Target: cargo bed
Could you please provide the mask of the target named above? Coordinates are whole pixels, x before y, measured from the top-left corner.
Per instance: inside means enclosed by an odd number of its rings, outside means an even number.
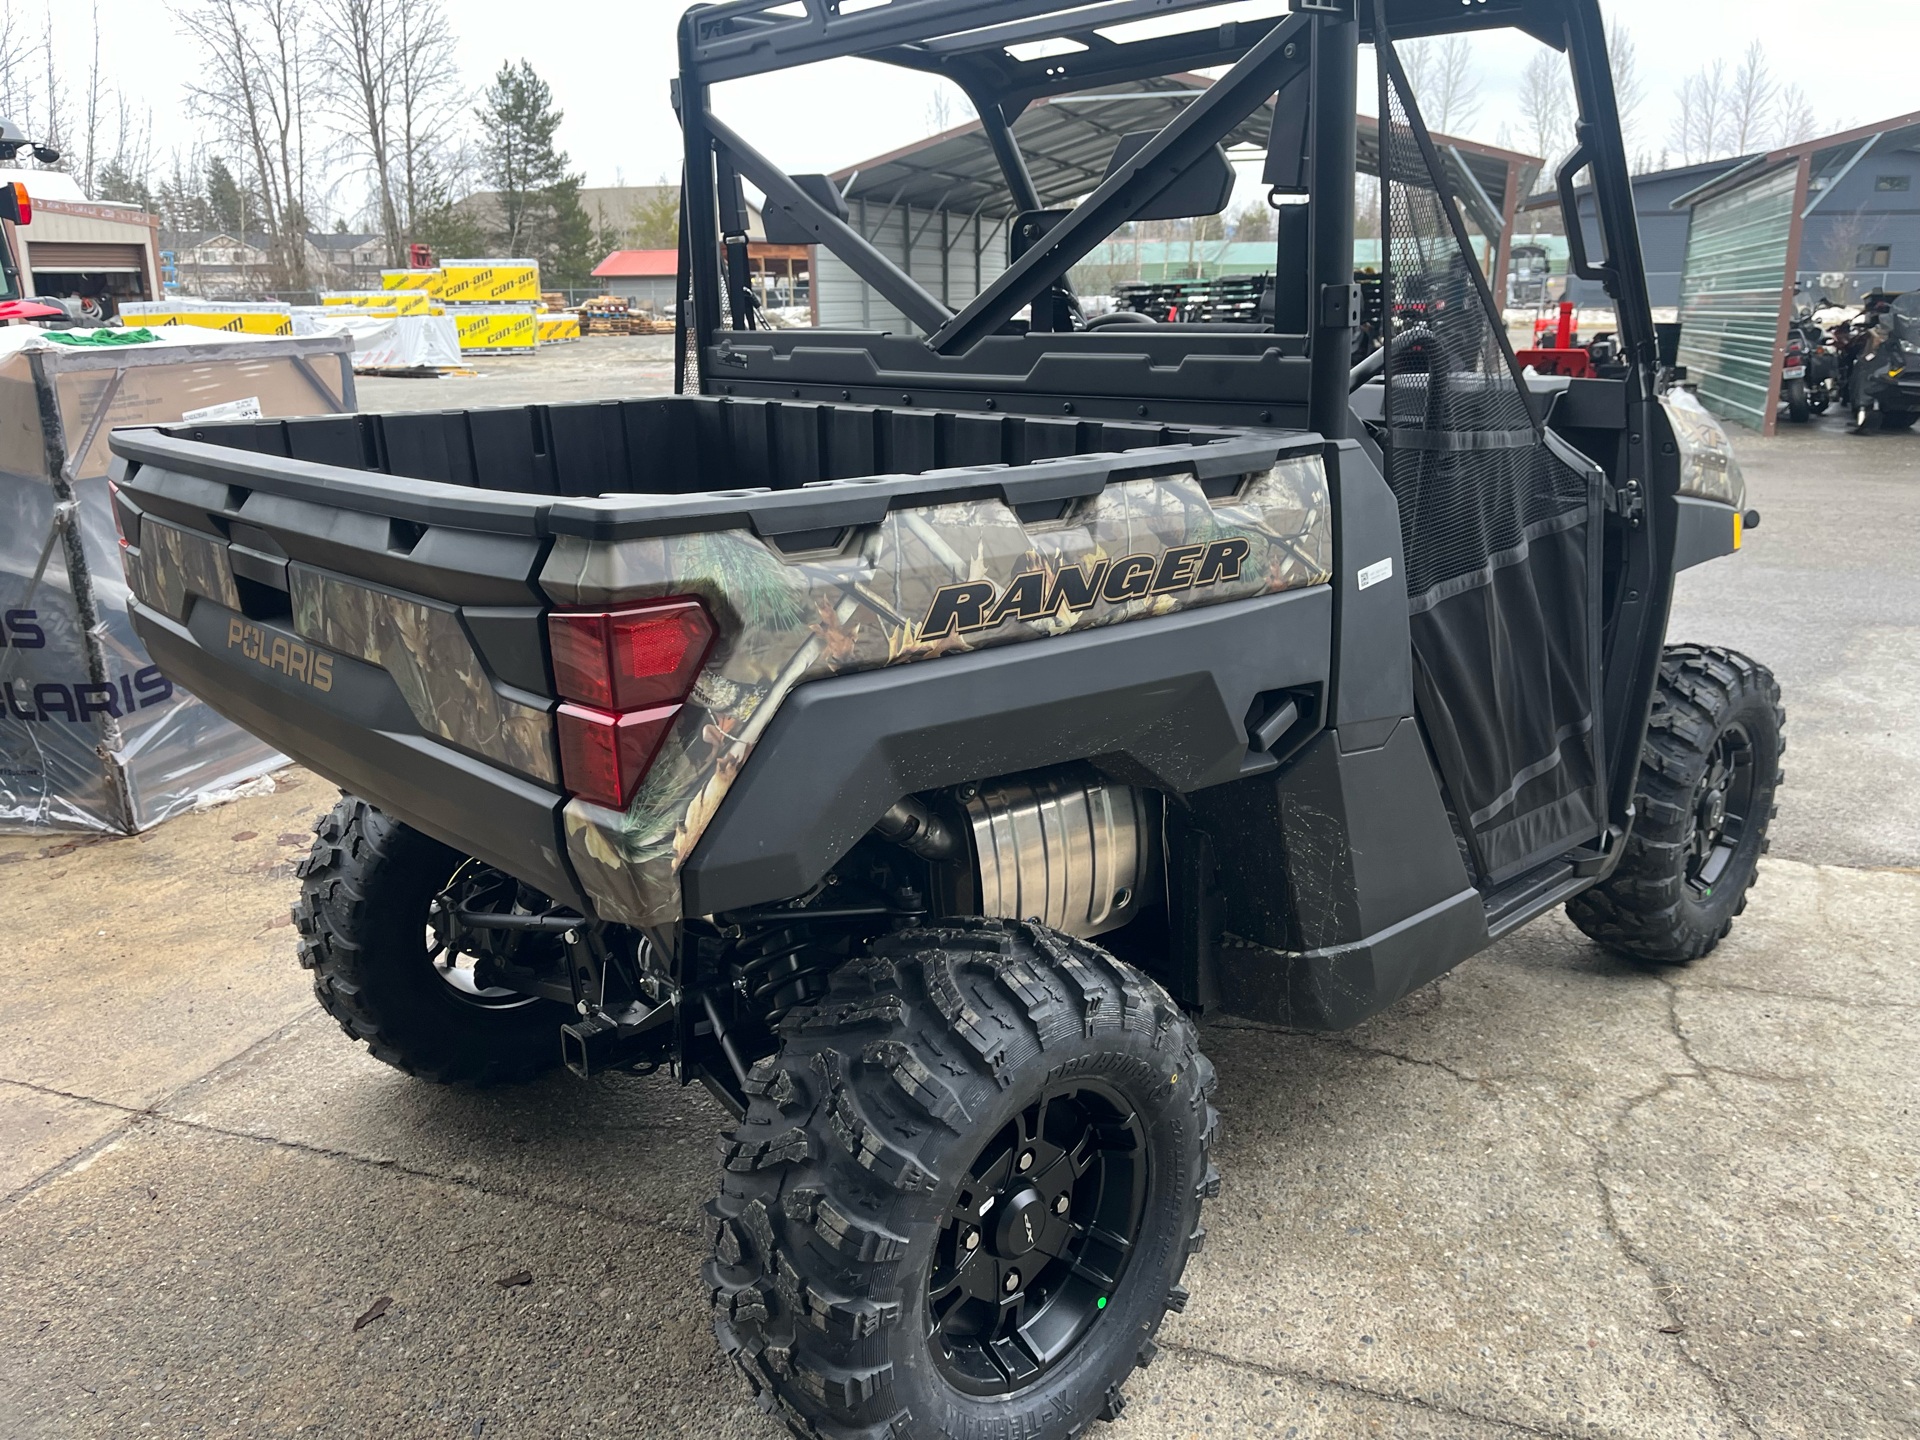
[[[117,499],[138,628],[168,673],[279,748],[440,839],[585,909],[578,853],[584,813],[562,784],[546,617],[555,607],[605,607],[678,592],[699,595],[737,645],[784,651],[781,686],[809,678],[796,646],[817,654],[821,607],[892,596],[887,625],[909,627],[904,658],[871,628],[843,668],[862,668],[1055,633],[1011,623],[991,635],[923,644],[901,595],[1006,567],[1098,522],[1116,558],[1157,529],[1164,545],[1238,519],[1257,530],[1271,510],[1307,535],[1306,559],[1163,599],[1106,605],[1066,618],[1083,627],[1323,581],[1326,513],[1293,497],[1324,482],[1317,437],[980,413],[687,396],[603,403],[177,426],[115,432]],[[755,609],[767,585],[790,594],[777,636]],[[628,912],[665,906],[659,885]],[[616,811],[595,811],[593,823],[614,834]],[[748,685],[768,679],[747,664]]]

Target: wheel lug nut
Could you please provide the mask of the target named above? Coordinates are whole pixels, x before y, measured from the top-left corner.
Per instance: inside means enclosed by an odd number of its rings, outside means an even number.
[[[1033,1168],[1034,1158],[1033,1153],[1029,1152],[1021,1155],[1016,1166],[1020,1172],[1025,1173]]]
[[[1021,1278],[1017,1271],[1009,1271],[1003,1284],[1004,1291],[1010,1294],[1015,1292],[1020,1288]]]
[[[963,1245],[966,1250],[973,1251],[977,1249],[980,1243],[980,1236],[978,1231],[970,1230],[964,1235]]]
[[[1068,1213],[1070,1205],[1069,1197],[1063,1193],[1054,1202],[1052,1208],[1054,1213],[1058,1216],[1064,1216]]]

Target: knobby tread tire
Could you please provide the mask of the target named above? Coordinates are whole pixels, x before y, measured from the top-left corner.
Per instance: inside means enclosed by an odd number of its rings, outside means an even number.
[[[1187,1301],[1178,1279],[1204,1238],[1199,1209],[1221,1184],[1209,1156],[1218,1118],[1209,1101],[1215,1078],[1191,1023],[1155,982],[1094,946],[1027,923],[957,921],[883,937],[833,975],[828,995],[782,1021],[783,1048],[751,1068],[746,1118],[721,1140],[721,1192],[709,1207],[714,1252],[704,1268],[719,1338],[765,1409],[806,1440],[900,1440],[1000,1436],[1064,1440],[1120,1413],[1125,1377],[1150,1360],[1163,1314]],[[952,1189],[1005,1120],[1045,1086],[1082,1073],[1120,1087],[1149,1127],[1149,1151],[1158,1172],[1137,1247],[1109,1308],[1070,1353],[1031,1390],[984,1407],[945,1387],[920,1324],[928,1257]]]
[[[1741,653],[1721,647],[1678,645],[1666,649],[1640,766],[1636,819],[1619,866],[1608,880],[1568,902],[1568,916],[1588,937],[1635,958],[1655,964],[1682,965],[1706,957],[1730,931],[1757,879],[1759,858],[1771,848],[1767,830],[1776,813],[1785,720],[1779,686],[1769,670]],[[1710,897],[1701,898],[1689,884],[1686,867],[1694,821],[1694,801],[1717,737],[1736,720],[1746,725],[1756,750],[1757,779],[1752,826]]]
[[[377,1059],[417,1078],[440,1084],[490,1085],[528,1081],[560,1062],[558,1027],[565,1009],[546,1000],[510,1010],[485,1010],[462,1003],[432,969],[424,940],[428,905],[465,857],[349,794],[317,822],[310,852],[296,867],[302,887],[293,911],[300,965],[313,972],[314,993],[321,1007]]]

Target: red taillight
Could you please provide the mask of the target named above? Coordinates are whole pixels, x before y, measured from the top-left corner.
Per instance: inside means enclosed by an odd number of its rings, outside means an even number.
[[[563,698],[606,710],[626,712],[682,699],[697,675],[713,640],[713,626],[702,603],[694,599],[669,599],[614,611],[558,612],[548,618],[556,684]]]
[[[568,792],[606,808],[624,808],[651,764],[712,646],[715,629],[702,603],[692,598],[674,598],[606,611],[556,612],[549,616],[549,633],[556,686],[563,699],[557,722],[563,779]]]
[[[0,213],[18,225],[24,226],[32,223],[32,201],[23,182],[8,182],[4,207],[0,207]]]
[[[646,773],[681,706],[670,704],[628,714],[617,714],[568,703],[559,706],[558,733],[563,779],[567,790],[575,796],[612,809],[624,809]]]

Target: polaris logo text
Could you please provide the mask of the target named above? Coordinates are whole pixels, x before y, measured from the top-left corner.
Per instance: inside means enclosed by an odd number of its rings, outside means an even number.
[[[993,629],[1010,619],[1033,622],[1060,614],[1085,611],[1100,601],[1118,604],[1239,579],[1252,547],[1248,539],[1236,538],[1207,544],[1173,547],[1160,555],[1138,554],[1092,564],[1064,566],[1050,577],[1045,571],[1027,571],[1012,578],[1003,591],[991,581],[980,580],[945,586],[936,593],[919,634],[922,642]]]
[[[249,660],[303,682],[322,692],[331,691],[333,683],[333,656],[235,617],[229,621],[228,649],[237,649]]]

